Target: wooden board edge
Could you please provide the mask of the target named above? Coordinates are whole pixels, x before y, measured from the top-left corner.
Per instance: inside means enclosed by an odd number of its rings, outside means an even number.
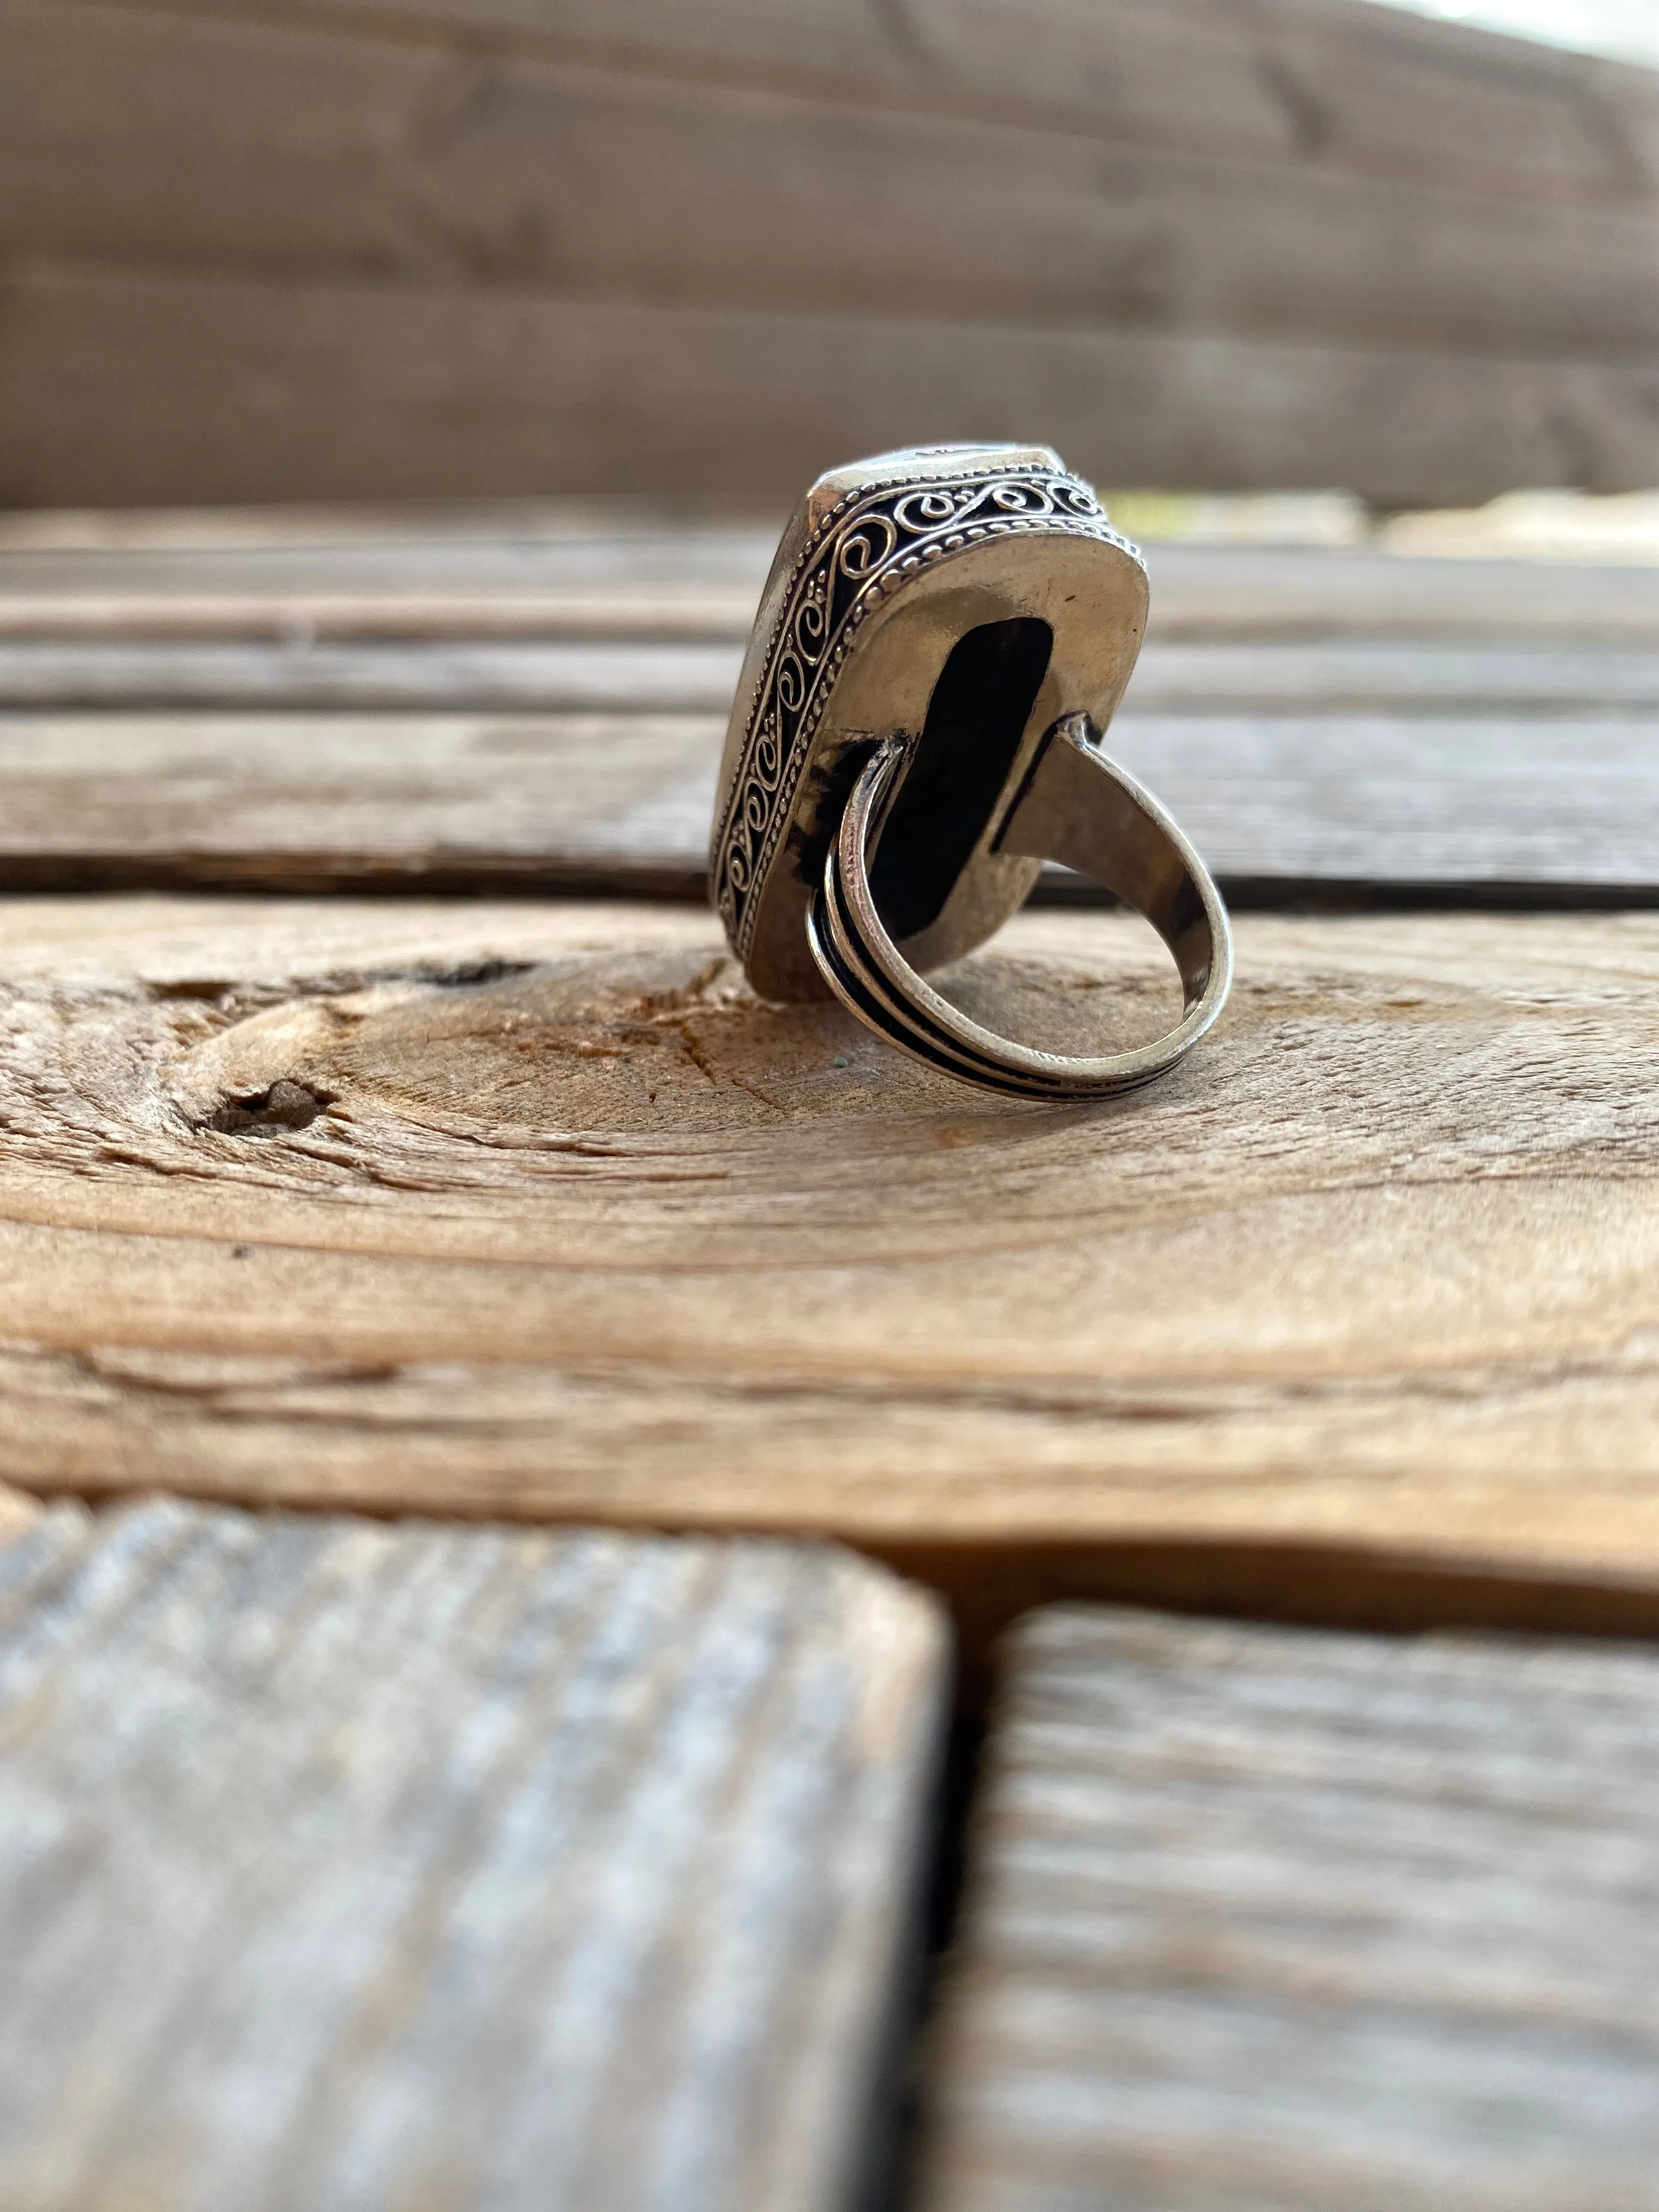
[[[0,1549],[20,1537],[40,1519],[46,1508],[41,1498],[0,1483]]]
[[[0,1543],[27,1528],[52,1503],[79,1503],[104,1516],[162,1494],[202,1506],[358,1518],[371,1522],[486,1522],[507,1528],[606,1528],[617,1534],[830,1544],[886,1571],[936,1606],[937,1632],[955,1652],[957,1705],[970,1716],[982,1713],[991,1688],[1000,1639],[1024,1614],[1054,1602],[1104,1602],[1249,1621],[1407,1635],[1437,1632],[1506,1632],[1597,1640],[1659,1643],[1659,1572],[1621,1574],[1574,1558],[1482,1551],[1477,1547],[1211,1534],[1071,1539],[1021,1532],[942,1540],[840,1522],[813,1527],[631,1515],[607,1517],[589,1502],[574,1512],[514,1515],[493,1498],[474,1516],[458,1508],[388,1510],[371,1498],[256,1494],[236,1486],[133,1492],[118,1486],[42,1479],[21,1490],[0,1492]],[[15,1498],[15,1525],[4,1517]]]
[[[0,898],[50,895],[114,896],[160,893],[359,897],[644,902],[702,905],[708,900],[706,871],[686,854],[654,860],[597,853],[568,857],[489,853],[434,858],[412,851],[405,856],[343,851],[213,853],[179,848],[165,853],[83,850],[7,851],[0,847]],[[1236,911],[1553,913],[1641,911],[1659,908],[1659,870],[1650,880],[1511,879],[1234,874],[1219,869],[1215,878],[1227,904]],[[1103,909],[1121,905],[1115,893],[1061,868],[1049,866],[1030,896],[1032,908]]]
[[[1070,1543],[1049,1540],[898,1540],[845,1534],[840,1540],[940,1595],[956,1626],[963,1699],[970,1710],[981,1711],[991,1690],[1000,1641],[1023,1616],[1045,1605],[1066,1602],[1117,1603],[1169,1612],[1282,1625],[1399,1634],[1508,1632],[1601,1640],[1659,1642],[1659,1576],[1620,1576],[1579,1564],[1316,1540],[1209,1538],[1137,1539]]]

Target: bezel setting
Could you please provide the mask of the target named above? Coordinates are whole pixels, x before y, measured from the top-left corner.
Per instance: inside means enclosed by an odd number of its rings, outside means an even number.
[[[1085,699],[1059,668],[1038,700],[1044,718],[1062,708],[1090,706],[1105,723],[1131,668],[1145,619],[1146,580],[1138,550],[1111,526],[1092,489],[1044,447],[975,447],[917,449],[879,457],[819,478],[786,531],[763,599],[728,732],[710,854],[710,891],[732,948],[765,995],[816,997],[823,988],[805,952],[805,914],[848,776],[837,771],[841,756],[892,731],[834,711],[849,665],[873,631],[908,600],[938,599],[942,579],[958,579],[980,613],[1030,609],[1076,629],[1078,618],[1042,600],[1039,563],[1018,555],[1022,541],[1067,540],[1098,549],[1114,572],[1100,589],[1081,593],[1105,610],[1114,635],[1109,659],[1091,661]],[[966,929],[957,926],[935,950],[948,957],[989,933],[1005,915],[988,909]],[[930,609],[939,662],[952,640],[941,604]],[[1030,870],[993,906],[1017,904],[1030,885]],[[778,927],[762,927],[770,907],[787,908]],[[793,927],[802,955],[793,958],[785,933]]]

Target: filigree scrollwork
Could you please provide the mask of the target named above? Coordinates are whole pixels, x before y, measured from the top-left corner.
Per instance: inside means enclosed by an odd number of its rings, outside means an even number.
[[[713,847],[714,899],[736,951],[746,956],[753,933],[753,900],[791,813],[802,768],[854,632],[867,614],[928,567],[981,539],[1018,530],[1090,536],[1126,547],[1088,489],[1074,477],[1040,469],[981,471],[919,485],[910,483],[866,485],[850,494],[829,514],[796,564],[752,701],[741,753]]]

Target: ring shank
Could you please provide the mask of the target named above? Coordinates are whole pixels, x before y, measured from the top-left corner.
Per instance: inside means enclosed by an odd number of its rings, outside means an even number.
[[[1231,981],[1231,937],[1224,908],[1203,863],[1160,805],[1102,750],[1089,718],[1074,714],[1054,725],[1003,823],[996,848],[1006,854],[1059,860],[1113,891],[1146,917],[1170,949],[1183,984],[1184,1017],[1166,1036],[1127,1052],[1089,1058],[1055,1054],[1015,1043],[970,1020],[907,963],[881,919],[870,889],[870,860],[884,811],[907,756],[903,739],[889,739],[876,750],[849,799],[827,859],[823,884],[808,916],[808,943],[825,981],[850,1012],[908,1054],[961,1079],[1006,1095],[1063,1100],[1104,1099],[1147,1083],[1176,1063],[1215,1022]]]

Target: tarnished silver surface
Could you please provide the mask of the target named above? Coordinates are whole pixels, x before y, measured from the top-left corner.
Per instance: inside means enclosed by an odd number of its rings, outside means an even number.
[[[1225,913],[1201,862],[1160,807],[1099,750],[1099,737],[1127,684],[1145,626],[1147,583],[1137,551],[1112,529],[1092,492],[1046,447],[953,447],[886,455],[821,477],[786,530],[760,606],[728,732],[709,866],[715,903],[750,979],[764,996],[793,1000],[834,994],[869,1025],[908,1051],[981,1087],[1048,1097],[1103,1097],[1146,1081],[1177,1060],[1216,1018],[1226,994],[1231,963]],[[1119,891],[1159,929],[1181,972],[1187,1009],[1177,1029],[1152,1046],[1103,1058],[1074,1059],[1022,1048],[971,1023],[921,978],[988,938],[1023,903],[1045,859],[1057,859]]]

